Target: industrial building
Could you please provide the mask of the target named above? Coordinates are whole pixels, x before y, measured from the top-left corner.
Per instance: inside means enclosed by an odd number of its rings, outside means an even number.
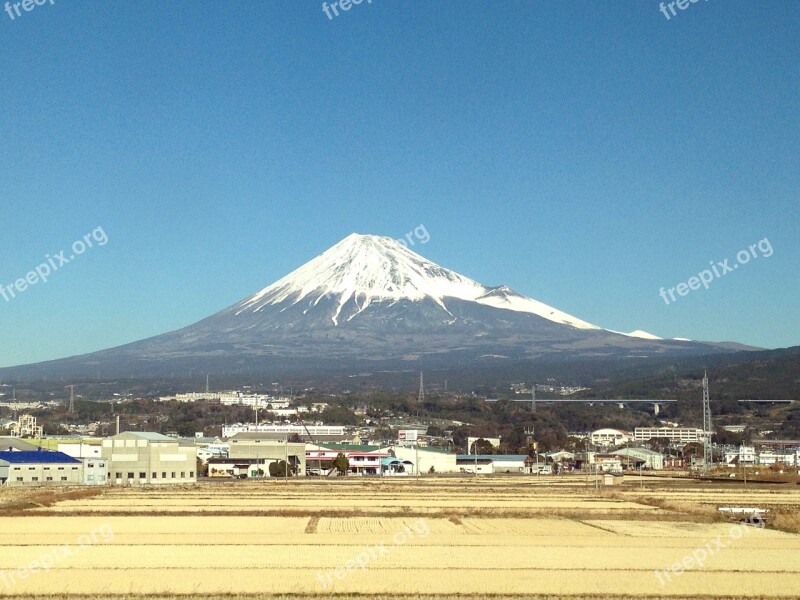
[[[57,447],[58,451],[66,454],[75,458],[100,458],[102,455],[102,448],[100,444],[86,444],[88,443],[78,442],[60,442]]]
[[[642,448],[625,448],[608,452],[609,456],[614,456],[619,458],[622,465],[628,468],[640,468],[656,470],[662,470],[664,467],[664,458],[661,453]]]
[[[258,458],[220,458],[208,458],[208,476],[212,478],[256,478],[269,477],[269,464],[279,461],[278,459]]]
[[[230,438],[242,433],[259,433],[266,434],[260,439],[269,439],[282,441],[288,439],[299,439],[304,442],[318,443],[323,442],[345,442],[352,441],[356,434],[347,433],[344,426],[290,425],[256,424],[238,424],[238,425],[223,426],[222,433],[223,438]]]
[[[28,414],[20,415],[20,416],[17,422],[13,423],[10,428],[10,434],[12,437],[25,438],[39,438],[43,437],[43,427],[38,425],[36,417]]]
[[[415,466],[415,471],[421,473],[455,473],[459,472],[456,462],[456,454],[454,454],[442,449],[431,447],[388,446],[380,448],[380,452],[385,452],[399,459],[404,462],[409,462]]]
[[[178,440],[153,432],[125,432],[102,440],[102,458],[107,461],[109,483],[119,485],[163,485],[193,483],[197,481],[196,472],[197,457],[195,446],[180,445]]]
[[[684,445],[688,443],[698,443],[704,441],[704,434],[702,429],[693,428],[653,427],[636,427],[634,430],[634,441],[646,441],[656,438],[664,438],[669,439],[672,443]]]
[[[306,475],[306,443],[295,443],[270,439],[270,433],[239,433],[229,439],[229,458],[244,458],[265,459],[286,460],[299,475]]]
[[[13,486],[54,485],[81,485],[83,481],[82,464],[79,460],[60,452],[34,451],[1,451],[0,456],[0,484]]]
[[[457,463],[459,471],[463,472],[478,473],[525,473],[530,472],[530,468],[534,461],[528,455],[504,455],[462,454],[457,456]]]
[[[590,442],[594,445],[607,447],[612,446],[617,446],[622,445],[630,441],[631,437],[629,433],[620,430],[605,428],[591,432],[590,437]]]

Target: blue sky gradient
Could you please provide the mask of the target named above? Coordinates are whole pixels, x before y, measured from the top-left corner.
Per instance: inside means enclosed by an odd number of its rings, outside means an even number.
[[[624,332],[641,328],[657,335],[780,347],[800,344],[798,198],[800,187],[800,36],[796,35],[800,7],[794,0],[697,2],[668,21],[651,0],[565,2],[372,0],[328,20],[319,3],[302,0],[227,3],[75,2],[56,0],[12,20],[0,11],[0,30],[5,48],[0,81],[2,152],[0,284],[10,284],[99,225],[109,239],[10,301],[0,300],[0,367],[103,349],[180,328],[235,303],[279,278],[352,232],[400,236],[424,223],[430,242],[413,248],[430,259],[488,285],[504,285],[593,323]],[[659,287],[671,287],[766,237],[775,251],[668,305],[659,297]]]

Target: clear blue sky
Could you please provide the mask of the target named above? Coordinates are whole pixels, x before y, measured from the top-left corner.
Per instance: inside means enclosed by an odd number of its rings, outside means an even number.
[[[4,49],[1,72],[0,283],[9,284],[100,225],[109,237],[108,245],[94,248],[7,303],[0,298],[0,366],[51,359],[114,346],[186,326],[257,291],[353,232],[400,236],[423,223],[432,239],[416,248],[428,258],[488,285],[505,285],[591,322],[617,330],[643,329],[659,335],[780,347],[800,344],[799,292],[800,90],[800,5],[794,0],[697,2],[668,21],[651,0],[533,2],[528,0],[372,0],[328,20],[317,1],[209,2],[56,2],[14,18],[0,11],[0,33]],[[775,251],[666,306],[658,288],[673,286],[766,237]]]

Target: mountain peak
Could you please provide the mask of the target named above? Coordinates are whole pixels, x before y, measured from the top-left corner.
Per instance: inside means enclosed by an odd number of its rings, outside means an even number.
[[[429,297],[445,309],[443,298],[450,297],[473,300],[486,292],[486,288],[474,281],[442,267],[426,259],[393,238],[355,233],[348,236],[317,257],[238,305],[237,312],[257,312],[266,306],[287,302],[292,305],[302,302],[315,306],[325,298],[334,299],[339,307],[331,317],[335,325],[342,307],[352,300],[357,306],[357,312],[349,316],[350,320],[374,301],[422,300]]]
[[[234,314],[257,313],[269,306],[280,305],[284,311],[288,307],[298,305],[305,307],[303,314],[315,309],[330,310],[329,318],[335,326],[340,324],[341,314],[349,322],[374,303],[431,300],[452,317],[447,305],[452,298],[520,313],[531,313],[553,322],[581,329],[601,329],[596,326],[542,303],[518,294],[506,286],[488,287],[432,262],[409,249],[399,241],[388,237],[353,233],[301,267],[236,306]]]

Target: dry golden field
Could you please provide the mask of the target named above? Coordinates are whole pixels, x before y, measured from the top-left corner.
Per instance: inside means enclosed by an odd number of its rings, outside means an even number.
[[[20,598],[275,598],[369,597],[374,600],[393,598],[609,598],[800,598],[800,534],[722,521],[717,514],[718,506],[758,506],[795,515],[800,509],[800,486],[735,487],[659,478],[632,478],[613,488],[596,490],[577,477],[430,478],[391,481],[363,479],[204,483],[179,489],[109,488],[98,492],[58,494],[0,489],[0,595]]]

